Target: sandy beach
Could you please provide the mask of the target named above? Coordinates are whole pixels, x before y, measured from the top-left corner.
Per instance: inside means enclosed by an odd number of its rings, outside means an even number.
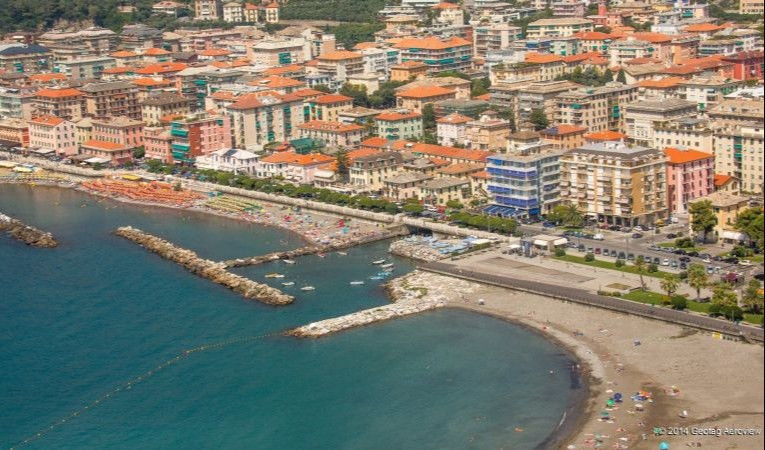
[[[661,442],[667,442],[672,448],[763,449],[763,350],[761,346],[714,338],[711,334],[654,321],[490,286],[478,285],[471,293],[448,295],[447,306],[475,311],[527,326],[570,350],[578,357],[590,391],[585,410],[573,415],[558,433],[556,448],[581,449],[591,448],[658,449]],[[450,278],[429,273],[426,279],[435,286],[450,283]],[[642,390],[651,394],[647,401],[633,401],[630,397]],[[607,407],[607,401],[616,393],[623,394],[623,402]],[[601,420],[604,412],[608,413],[608,420]],[[657,437],[658,428],[666,434]],[[726,435],[726,431],[745,434]]]

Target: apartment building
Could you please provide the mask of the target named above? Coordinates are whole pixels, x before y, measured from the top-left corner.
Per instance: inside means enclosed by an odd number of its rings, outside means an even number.
[[[351,185],[366,191],[379,192],[383,189],[385,180],[397,175],[401,170],[403,162],[403,157],[401,153],[392,151],[384,151],[368,155],[354,158],[349,168],[349,181]]]
[[[470,180],[447,177],[443,177],[430,180],[423,183],[420,188],[422,200],[424,204],[434,206],[444,206],[451,201],[456,201],[464,204],[470,197]]]
[[[474,120],[467,123],[465,127],[465,144],[468,148],[487,151],[500,151],[506,149],[508,137],[512,132],[509,121],[499,119],[496,112],[488,110],[482,113],[478,120]]]
[[[121,116],[126,116],[132,119],[141,119],[141,108],[138,102],[138,88],[132,83],[125,81],[114,81],[112,82],[89,83],[79,88],[83,95],[85,106],[85,113],[94,117]]]
[[[681,82],[679,86],[679,98],[685,100],[696,103],[699,111],[704,111],[713,107],[723,100],[725,96],[739,89],[742,85],[741,81],[718,77],[697,76],[685,81]]]
[[[275,177],[281,177],[292,182],[302,184],[309,184],[314,182],[318,171],[331,165],[335,160],[333,157],[319,153],[299,154],[288,151],[275,153],[261,158],[258,164],[258,177],[264,178]]]
[[[116,68],[116,62],[115,58],[109,57],[87,57],[64,61],[59,61],[55,63],[54,70],[67,76],[67,78],[74,80],[81,79],[100,79],[105,69]]]
[[[91,130],[90,138],[100,141],[116,143],[131,148],[139,147],[143,145],[143,136],[144,124],[140,120],[136,120],[123,116],[105,118],[90,120]]]
[[[34,110],[34,101],[37,88],[30,86],[22,86],[20,87],[14,87],[4,88],[0,87],[0,116],[27,119],[32,117]]]
[[[666,218],[667,214],[666,193],[666,158],[662,151],[644,147],[628,145],[620,142],[604,142],[597,144],[589,144],[564,154],[561,158],[561,200],[575,204],[589,217],[604,223],[626,226],[634,226],[640,224],[653,224],[656,220]]]
[[[83,117],[85,110],[83,92],[77,89],[71,88],[47,88],[45,89],[40,89],[35,95],[32,105],[33,116],[53,116],[72,121],[76,121]]]
[[[575,91],[582,86],[570,81],[562,80],[564,81],[543,81],[530,83],[527,86],[518,88],[516,93],[517,103],[517,113],[515,120],[517,124],[527,122],[534,110],[540,110],[544,111],[546,116],[551,122],[555,120],[557,109],[557,95],[563,93]]]
[[[229,116],[205,113],[199,113],[175,120],[170,123],[170,133],[173,138],[171,145],[171,154],[174,163],[191,163],[199,156],[208,154],[220,149],[231,148],[231,122]]]
[[[744,14],[763,15],[765,12],[762,1],[758,0],[739,0],[739,13]]]
[[[223,14],[221,0],[194,0],[194,19],[200,21],[215,21],[223,19]]]
[[[488,214],[510,217],[523,217],[536,216],[547,213],[559,202],[560,158],[564,151],[552,148],[539,138],[519,148],[509,150],[507,154],[492,154],[487,160],[486,170],[489,177],[487,189],[491,197],[491,204],[486,210]]]
[[[271,67],[295,63],[300,64],[310,59],[310,47],[304,38],[281,38],[277,39],[267,39],[258,42],[251,47],[250,56],[251,63],[265,65]]]
[[[173,162],[172,147],[173,136],[171,134],[169,127],[153,127],[144,127],[144,149],[146,158],[159,160],[164,163],[168,164]]]
[[[29,145],[29,126],[27,121],[17,118],[5,118],[0,120],[0,140],[4,145],[28,147]]]
[[[571,36],[580,32],[593,31],[593,23],[591,20],[579,18],[550,18],[538,20],[528,24],[526,35],[526,39],[538,39],[550,37],[562,37]]]
[[[540,131],[539,133],[542,140],[554,150],[569,150],[578,148],[585,144],[585,135],[588,131],[588,128],[574,125],[561,124]]]
[[[194,101],[184,96],[169,92],[162,92],[149,96],[140,102],[141,120],[148,126],[157,126],[161,124],[161,119],[170,116],[186,116],[191,112]]]
[[[428,65],[422,62],[416,61],[409,61],[396,65],[392,66],[390,75],[391,81],[407,81],[425,78],[428,72]]]
[[[622,66],[627,61],[639,58],[653,59],[656,51],[655,44],[650,42],[630,37],[625,39],[618,40],[610,43],[608,47],[609,66]]]
[[[489,24],[480,24],[473,27],[473,44],[475,57],[486,57],[489,52],[504,50],[511,47],[512,42],[523,38],[522,32],[521,28],[505,23],[493,23]]]
[[[119,166],[133,161],[133,152],[132,148],[115,143],[92,139],[80,144],[80,154],[86,155],[90,158],[97,158],[103,162],[113,166]]]
[[[725,99],[712,108],[708,109],[707,113],[710,120],[715,121],[719,124],[725,126],[746,125],[752,122],[762,122],[765,111],[765,106],[761,100],[753,99]]]
[[[612,82],[603,87],[582,89],[575,91],[557,94],[557,109],[555,115],[557,123],[575,125],[588,128],[593,132],[607,130],[618,130],[623,129],[623,107],[637,100],[638,86],[623,85],[617,82]]]
[[[298,125],[299,133],[299,138],[309,138],[315,141],[322,141],[326,147],[340,147],[344,148],[357,147],[364,138],[366,131],[364,127],[360,125],[318,120],[314,120]]]
[[[353,98],[339,94],[325,94],[305,101],[304,113],[306,122],[310,120],[316,120],[330,122],[339,122],[341,113],[353,109]]]
[[[328,75],[338,82],[343,82],[352,76],[364,74],[364,56],[360,53],[342,50],[332,51],[320,55],[315,59],[318,61],[317,66],[318,73]]]
[[[405,110],[399,111],[389,111],[375,116],[374,120],[378,136],[384,137],[389,140],[400,140],[419,139],[423,134],[423,122],[422,115],[418,113]]]
[[[665,148],[663,151],[667,158],[667,206],[669,214],[687,214],[689,202],[697,198],[711,194],[715,190],[714,179],[714,172],[715,166],[713,154],[690,149]]]
[[[449,70],[463,71],[468,70],[472,67],[473,43],[457,36],[445,40],[431,36],[423,38],[405,38],[394,44],[394,48],[399,49],[402,63],[413,61],[423,63],[428,66],[428,73],[433,74]]]
[[[465,137],[465,131],[468,123],[474,120],[473,118],[456,113],[452,113],[436,120],[436,132],[439,145],[450,147],[457,144],[464,145]]]
[[[424,174],[417,173],[403,172],[383,180],[383,188],[382,192],[385,197],[394,201],[405,201],[412,198],[419,199],[422,185],[427,181],[433,179],[433,176]]]
[[[632,102],[626,105],[624,109],[624,130],[628,137],[634,141],[643,145],[647,145],[653,142],[654,136],[654,129],[657,123],[665,123],[671,121],[695,117],[697,113],[697,105],[690,101],[675,99],[668,99],[661,101],[649,100]]]
[[[754,194],[763,194],[763,174],[765,170],[763,163],[763,157],[765,150],[763,143],[763,128],[762,117],[756,122],[745,123],[719,130],[714,133],[713,145],[715,157],[715,173],[729,175],[740,180],[741,191]]]
[[[397,107],[410,110],[414,112],[421,113],[425,105],[434,103],[445,100],[455,100],[457,97],[457,91],[452,89],[445,88],[438,86],[425,86],[405,90],[396,93]]]
[[[51,149],[55,150],[55,154],[61,156],[69,156],[77,154],[78,149],[75,128],[73,123],[69,121],[55,116],[46,115],[44,116],[38,116],[28,121],[29,127],[29,144],[30,148]]]
[[[52,63],[52,51],[48,48],[41,45],[33,44],[27,44],[14,43],[10,44],[0,44],[0,68],[8,72],[22,73],[29,72],[33,73],[50,70]]]
[[[293,94],[282,94],[268,91],[261,93],[243,94],[233,103],[225,107],[232,121],[233,147],[251,150],[261,150],[265,144],[288,141],[297,137],[298,126],[304,122],[303,107],[303,98]]]
[[[669,147],[698,149],[703,152],[709,153],[713,153],[713,132],[710,122],[705,119],[687,118],[684,119],[655,123],[653,129],[653,141],[650,146],[653,148],[665,148]]]

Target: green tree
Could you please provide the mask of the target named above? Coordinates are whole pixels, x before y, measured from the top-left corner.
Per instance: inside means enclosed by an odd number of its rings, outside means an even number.
[[[389,81],[381,84],[377,91],[376,91],[369,96],[369,105],[373,108],[390,108],[396,106],[395,89],[408,83],[404,81]]]
[[[322,92],[326,93],[330,93],[335,92],[328,86],[324,84],[318,84],[314,86],[313,87],[312,89]]]
[[[706,272],[705,268],[702,264],[693,263],[688,267],[687,274],[687,281],[690,287],[696,290],[696,295],[697,301],[700,297],[700,293],[703,288],[707,286],[709,282],[708,275]]]
[[[339,92],[342,95],[353,98],[353,102],[354,106],[367,107],[369,106],[369,99],[368,99],[366,86],[361,85],[357,85],[349,83],[345,83],[342,87]]]
[[[603,84],[614,81],[613,73],[610,69],[606,68],[603,74]]]
[[[349,170],[349,166],[348,151],[343,149],[336,154],[337,167],[337,171],[339,178],[341,182],[346,182],[348,179]]]
[[[342,43],[346,49],[350,49],[360,42],[371,42],[375,41],[375,33],[383,29],[384,23],[344,23],[327,29],[328,33],[334,34],[336,41]]]
[[[713,295],[711,300],[713,304],[718,306],[722,308],[727,308],[737,306],[737,301],[738,299],[736,294],[728,283],[719,283],[715,285],[713,291]]]
[[[453,209],[463,209],[464,205],[460,202],[457,200],[448,200],[446,204],[447,207]]]
[[[555,206],[547,216],[548,220],[563,224],[567,226],[576,227],[580,227],[584,225],[585,221],[585,216],[576,204],[569,202]]]
[[[736,219],[734,227],[744,233],[749,237],[755,247],[759,249],[760,252],[763,252],[763,241],[765,238],[764,219],[764,215],[762,207],[756,208],[749,208],[741,212]]]
[[[407,213],[414,215],[420,215],[424,210],[424,206],[419,204],[420,203],[411,203],[407,202],[403,207],[402,210]]]
[[[680,280],[677,276],[673,275],[667,275],[661,280],[660,284],[662,289],[667,295],[667,299],[666,303],[670,303],[672,297],[674,293],[676,293],[680,286]]]
[[[133,154],[134,158],[140,159],[144,157],[145,155],[145,148],[143,145],[135,148],[134,147]]]
[[[539,130],[546,129],[549,125],[549,121],[546,115],[544,110],[539,108],[534,108],[531,113],[529,117],[529,121],[534,125],[535,130]]]
[[[489,78],[483,77],[485,78],[479,78],[471,81],[471,97],[477,97],[489,93],[489,88],[491,87],[491,83]]]
[[[643,256],[639,255],[635,260],[633,264],[639,275],[641,286],[641,291],[646,289],[644,278],[644,273],[647,268],[647,264]]]
[[[432,103],[427,103],[422,109],[422,115],[423,125],[424,129],[431,130],[436,128],[436,118],[433,105]]]
[[[621,83],[623,84],[627,84],[626,74],[623,68],[618,72],[617,76],[616,81]]]
[[[714,230],[718,222],[712,203],[708,200],[703,200],[701,201],[695,202],[690,205],[689,212],[692,216],[691,227],[694,232],[703,233],[704,242],[706,242],[708,233]]]
[[[763,310],[763,291],[761,283],[757,279],[753,279],[748,282],[742,296],[742,304],[753,313],[757,314],[761,314]]]

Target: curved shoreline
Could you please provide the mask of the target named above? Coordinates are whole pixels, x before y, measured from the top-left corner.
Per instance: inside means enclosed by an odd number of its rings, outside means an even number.
[[[564,341],[562,332],[548,328],[546,333],[539,329],[537,325],[531,321],[518,317],[511,317],[495,312],[464,304],[450,302],[444,307],[474,313],[494,318],[515,326],[518,326],[550,342],[564,352],[570,360],[578,365],[577,379],[580,385],[578,389],[572,389],[573,393],[568,405],[558,425],[535,449],[562,448],[575,437],[586,421],[594,416],[595,411],[591,403],[599,394],[594,388],[602,381],[593,375],[592,365],[600,362],[595,358],[589,358],[582,347]]]

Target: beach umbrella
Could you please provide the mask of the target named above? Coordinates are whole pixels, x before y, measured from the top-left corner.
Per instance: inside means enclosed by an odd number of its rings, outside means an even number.
[[[669,450],[670,447],[668,443],[666,442],[661,442],[659,446],[659,449],[662,450]]]

